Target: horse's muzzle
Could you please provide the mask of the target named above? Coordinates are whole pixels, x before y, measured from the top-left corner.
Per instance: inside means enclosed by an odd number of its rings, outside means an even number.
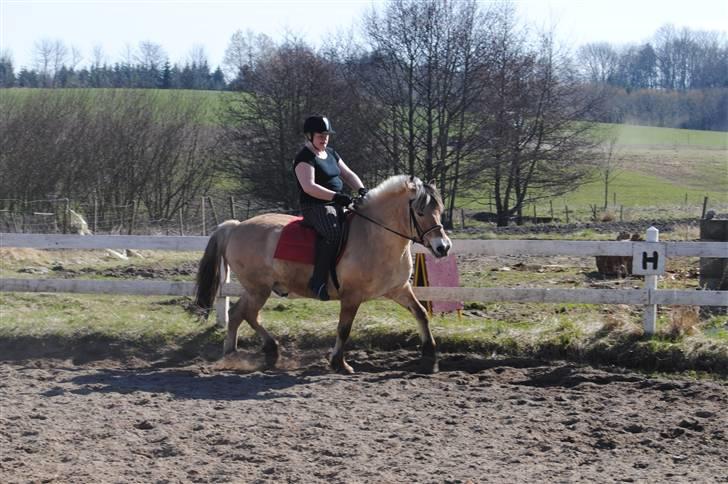
[[[430,247],[432,252],[435,257],[439,258],[447,256],[448,253],[451,247],[451,243],[448,240],[440,238],[431,241]]]

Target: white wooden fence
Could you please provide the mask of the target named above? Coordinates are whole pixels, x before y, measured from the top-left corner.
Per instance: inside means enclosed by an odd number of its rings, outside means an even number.
[[[728,291],[694,290],[670,290],[657,288],[658,275],[664,268],[664,260],[671,257],[695,257],[728,258],[728,242],[659,242],[657,229],[651,228],[647,232],[647,242],[608,241],[518,240],[453,240],[453,254],[506,255],[562,255],[586,257],[599,255],[636,257],[633,266],[636,273],[640,256],[655,266],[644,271],[645,283],[642,289],[570,289],[524,288],[426,287],[415,287],[415,294],[420,300],[439,301],[472,301],[485,302],[506,301],[528,303],[577,303],[645,305],[644,323],[647,334],[655,333],[657,305],[728,306]],[[48,249],[135,249],[189,251],[203,251],[209,237],[195,236],[100,236],[21,234],[0,233],[0,247]],[[150,281],[114,281],[67,279],[26,279],[4,278],[0,280],[0,291],[107,294],[156,295],[194,295],[194,282]],[[240,286],[228,280],[222,285],[217,303],[218,321],[223,326],[227,321],[228,297],[240,294]],[[415,246],[413,252],[425,252],[421,246]]]

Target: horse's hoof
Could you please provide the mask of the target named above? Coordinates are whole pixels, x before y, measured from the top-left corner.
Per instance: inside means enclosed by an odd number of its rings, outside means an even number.
[[[265,364],[266,368],[273,368],[275,367],[277,363],[279,358],[279,354],[277,352],[275,353],[265,353]]]
[[[274,367],[279,359],[279,346],[277,342],[273,340],[268,342],[263,346],[263,350],[265,357],[265,363],[267,367]]]
[[[355,374],[354,369],[347,363],[343,360],[339,362],[332,360],[330,363],[333,370],[340,374],[348,375]]]
[[[425,374],[434,374],[439,372],[439,365],[437,359],[423,358],[420,362],[418,369],[418,373]]]
[[[355,373],[354,369],[350,366],[350,365],[346,364],[344,366],[338,369],[337,368],[337,373],[344,375],[351,375]]]

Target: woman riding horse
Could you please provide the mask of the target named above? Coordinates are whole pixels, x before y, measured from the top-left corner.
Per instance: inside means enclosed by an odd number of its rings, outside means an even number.
[[[327,117],[320,115],[314,115],[305,120],[303,129],[306,139],[305,145],[294,158],[294,169],[300,193],[299,199],[305,223],[315,229],[318,235],[316,246],[314,271],[309,283],[309,288],[320,300],[325,301],[330,299],[327,288],[328,275],[339,248],[342,234],[341,221],[342,208],[351,204],[352,198],[342,192],[344,181],[361,196],[365,196],[367,191],[360,179],[344,162],[333,148],[328,147],[329,135],[335,133]]]
[[[343,373],[352,373],[353,369],[344,359],[344,347],[359,307],[363,302],[384,297],[392,300],[408,309],[416,317],[422,345],[422,371],[429,372],[437,371],[435,345],[426,311],[415,297],[410,282],[413,266],[410,246],[413,241],[425,245],[435,257],[446,257],[452,245],[440,221],[443,205],[441,198],[435,187],[411,176],[400,175],[389,178],[368,193],[363,204],[357,207],[350,223],[349,239],[337,265],[339,288],[332,287],[329,297],[341,301],[336,343],[329,361],[333,369]],[[240,299],[230,308],[228,328],[224,343],[224,355],[237,351],[238,327],[244,318],[264,342],[263,348],[268,365],[274,365],[279,356],[279,344],[259,322],[259,312],[272,292],[310,297],[319,296],[309,288],[313,270],[309,264],[278,259],[274,257],[283,229],[297,218],[286,214],[263,214],[244,221],[229,220],[220,224],[211,236],[199,265],[195,303],[208,315],[224,275],[220,269],[226,267],[236,275],[243,290]]]

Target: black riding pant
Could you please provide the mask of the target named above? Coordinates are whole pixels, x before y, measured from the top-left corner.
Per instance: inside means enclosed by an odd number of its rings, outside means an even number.
[[[304,222],[315,229],[319,237],[328,245],[334,245],[338,248],[342,235],[342,227],[340,221],[341,208],[334,205],[325,205],[321,204],[302,207]]]
[[[325,289],[330,271],[334,264],[343,232],[341,222],[342,208],[337,206],[322,204],[302,207],[304,223],[314,228],[318,235],[316,246],[314,271],[309,286],[316,292],[324,284],[324,299],[328,299],[328,294]]]

